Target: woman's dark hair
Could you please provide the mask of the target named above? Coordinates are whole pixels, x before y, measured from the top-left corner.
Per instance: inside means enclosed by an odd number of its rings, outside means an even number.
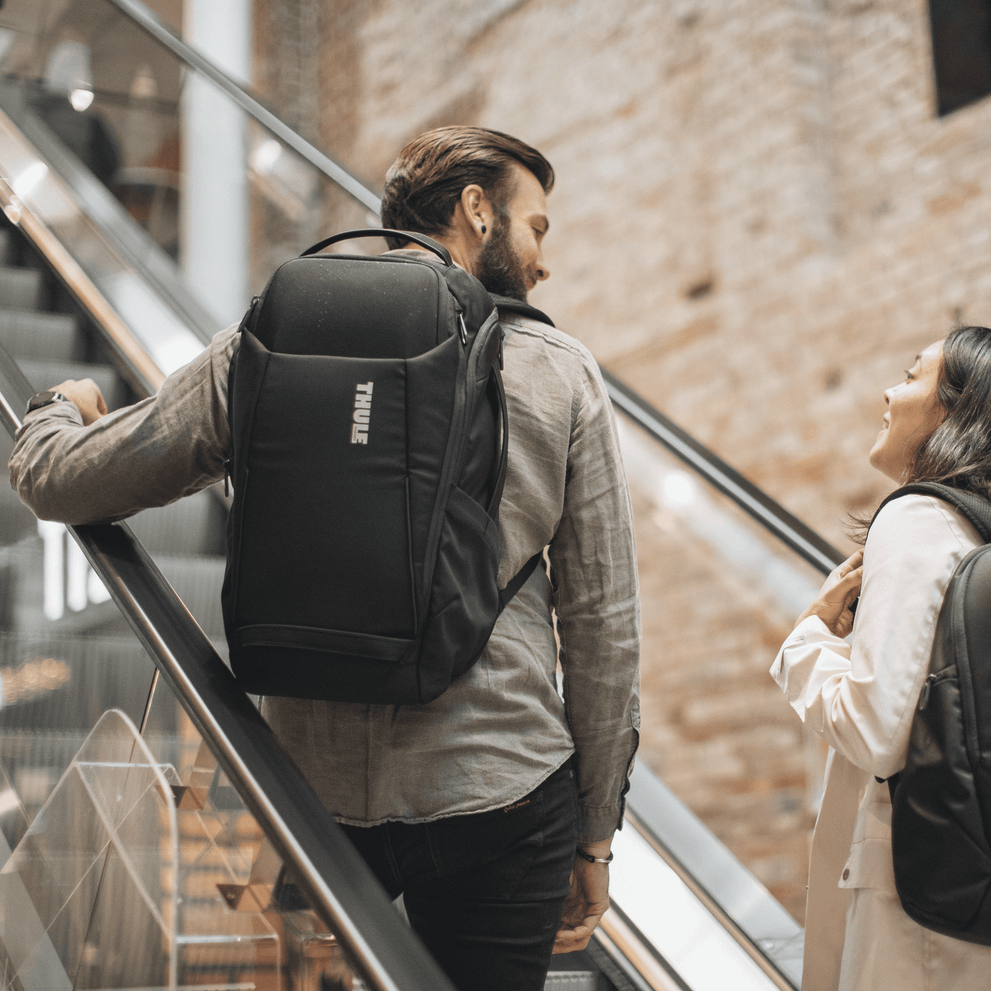
[[[945,419],[919,447],[909,471],[907,481],[914,482],[926,481],[943,483],[991,498],[991,329],[977,326],[955,328],[944,340],[936,387],[936,398],[946,413]]]
[[[520,164],[537,178],[546,194],[554,185],[554,170],[542,154],[519,140],[501,132],[470,126],[448,126],[425,132],[407,144],[387,173],[381,211],[383,225],[390,228],[437,235],[447,231],[457,203],[465,186],[477,184],[484,190],[501,214],[515,191],[512,170],[514,163]],[[391,238],[387,241],[392,248],[402,247],[402,240]]]

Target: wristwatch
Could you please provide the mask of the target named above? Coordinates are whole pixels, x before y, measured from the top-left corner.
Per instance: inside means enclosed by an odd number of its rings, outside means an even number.
[[[25,414],[53,403],[67,401],[65,396],[56,391],[48,390],[36,394],[29,399],[26,407]]]

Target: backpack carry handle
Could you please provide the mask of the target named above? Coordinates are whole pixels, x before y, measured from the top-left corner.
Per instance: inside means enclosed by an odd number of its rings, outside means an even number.
[[[400,237],[416,243],[439,256],[446,266],[451,266],[453,263],[449,252],[443,245],[426,235],[408,231],[403,231],[392,229],[379,228],[353,230],[339,233],[318,242],[301,253],[299,257],[304,257],[317,253],[332,244],[340,241],[364,237]]]

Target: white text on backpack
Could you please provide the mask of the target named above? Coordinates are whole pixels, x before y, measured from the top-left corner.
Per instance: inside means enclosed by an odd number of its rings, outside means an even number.
[[[351,434],[351,444],[367,444],[373,388],[373,382],[369,382],[357,385],[354,405],[353,422]]]

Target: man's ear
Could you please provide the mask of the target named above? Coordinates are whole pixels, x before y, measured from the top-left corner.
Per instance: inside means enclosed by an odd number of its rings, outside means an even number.
[[[465,222],[474,236],[481,239],[492,225],[492,206],[482,187],[477,184],[470,184],[461,191],[460,204]]]

